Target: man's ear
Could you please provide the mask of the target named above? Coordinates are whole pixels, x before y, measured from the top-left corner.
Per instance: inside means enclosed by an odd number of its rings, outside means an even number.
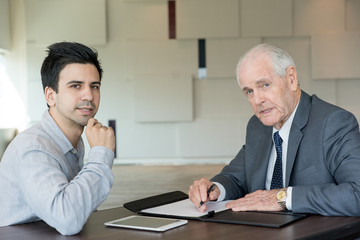
[[[294,90],[296,90],[298,87],[298,83],[299,85],[298,80],[296,70],[294,66],[289,66],[287,69],[287,75],[289,79],[289,82],[293,89]]]
[[[45,94],[45,98],[47,103],[49,107],[52,107],[56,105],[56,93],[52,88],[48,87],[46,87],[44,92]]]

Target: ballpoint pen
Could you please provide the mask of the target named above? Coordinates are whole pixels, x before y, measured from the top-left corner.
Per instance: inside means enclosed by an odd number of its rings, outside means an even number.
[[[216,185],[214,184],[213,183],[207,191],[207,198],[209,198],[209,194],[215,189]],[[197,208],[199,208],[206,202],[201,201],[199,207]]]

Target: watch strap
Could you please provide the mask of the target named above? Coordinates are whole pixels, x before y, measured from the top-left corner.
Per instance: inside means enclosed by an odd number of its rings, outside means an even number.
[[[277,203],[281,206],[283,210],[287,210],[287,208],[285,202],[286,201],[278,201]]]

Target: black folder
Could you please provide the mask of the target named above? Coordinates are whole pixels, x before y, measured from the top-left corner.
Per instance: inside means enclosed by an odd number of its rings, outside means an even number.
[[[143,210],[168,204],[187,199],[188,195],[180,191],[174,191],[129,202],[124,204],[124,207],[133,212],[141,215],[176,218],[212,222],[234,224],[240,224],[275,228],[279,228],[298,220],[299,220],[307,216],[307,214],[295,214],[289,211],[273,212],[257,212],[253,211],[243,212],[236,212],[229,209],[224,211],[213,213],[215,212],[210,212],[200,217],[182,216],[142,212]]]

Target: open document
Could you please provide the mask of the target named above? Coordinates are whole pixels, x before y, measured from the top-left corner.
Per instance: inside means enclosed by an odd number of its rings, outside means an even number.
[[[142,210],[141,211],[140,213],[152,214],[161,215],[169,215],[173,216],[186,217],[195,218],[207,215],[210,212],[215,212],[215,213],[223,211],[228,209],[225,206],[228,201],[214,202],[207,202],[206,204],[207,208],[207,212],[202,213],[198,209],[190,200],[191,199],[185,199],[183,200],[164,205],[156,207],[146,209]]]
[[[178,218],[211,222],[233,224],[242,224],[278,228],[299,220],[307,216],[306,214],[294,214],[291,212],[256,212],[252,211],[246,212],[237,212],[226,208],[225,205],[230,201],[212,202],[207,202],[207,211],[203,213],[189,200],[188,195],[180,191],[175,191],[149,197],[129,202],[124,204],[124,207],[133,212],[141,215],[161,217]]]

